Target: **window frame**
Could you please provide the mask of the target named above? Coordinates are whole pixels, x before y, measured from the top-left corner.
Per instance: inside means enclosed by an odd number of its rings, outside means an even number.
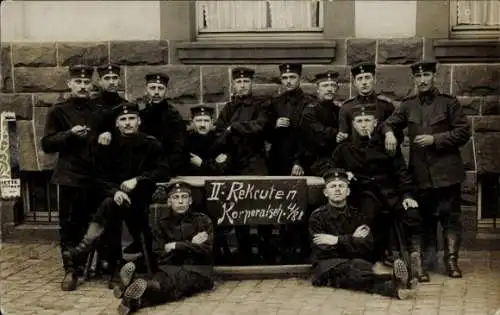
[[[199,1],[194,1],[195,25],[195,33],[197,41],[210,40],[243,40],[247,41],[258,40],[271,40],[275,39],[286,40],[320,40],[324,39],[325,24],[326,6],[323,0],[312,0],[317,2],[320,6],[319,15],[319,23],[322,27],[314,27],[309,29],[299,30],[295,29],[291,30],[283,29],[250,29],[228,30],[204,30],[200,28],[202,20],[202,13]]]
[[[449,4],[450,4],[449,10],[450,14],[449,26],[450,38],[455,39],[483,39],[500,38],[500,26],[494,26],[462,25],[456,25],[458,18],[457,14],[458,0],[450,0]]]

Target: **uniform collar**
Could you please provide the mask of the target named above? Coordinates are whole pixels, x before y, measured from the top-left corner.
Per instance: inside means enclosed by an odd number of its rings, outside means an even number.
[[[361,103],[374,103],[372,102],[376,101],[376,96],[377,96],[375,92],[373,92],[367,95],[364,95],[358,94],[356,98]]]
[[[328,204],[328,209],[332,215],[335,219],[339,218],[341,216],[350,216],[349,206],[347,204],[343,207],[336,207],[329,203]]]
[[[438,91],[434,86],[432,89],[426,92],[420,93],[418,95],[419,99],[421,104],[431,104],[436,96],[437,96],[439,92]]]
[[[89,104],[90,99],[88,98],[84,98],[72,97],[71,100],[72,102],[78,110],[81,110],[87,108]]]
[[[297,97],[301,97],[304,93],[303,90],[299,87],[296,88],[296,89],[289,91],[284,92],[283,95],[287,97],[291,97],[293,98]]]
[[[238,96],[236,95],[232,97],[232,101],[235,103],[242,104],[246,106],[248,106],[252,105],[252,95],[250,94],[249,94],[242,96]]]

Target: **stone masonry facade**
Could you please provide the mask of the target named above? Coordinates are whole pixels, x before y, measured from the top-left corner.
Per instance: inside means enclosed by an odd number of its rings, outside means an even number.
[[[130,101],[144,95],[144,75],[151,71],[165,72],[171,77],[168,95],[172,102],[186,119],[192,104],[210,103],[218,112],[230,96],[231,84],[230,75],[232,67],[241,64],[236,61],[232,64],[183,64],[179,55],[178,43],[174,41],[131,41],[125,42],[64,43],[2,43],[0,56],[2,77],[0,100],[0,111],[14,111],[17,116],[17,129],[21,169],[28,171],[38,171],[52,169],[56,157],[43,154],[39,143],[44,127],[46,116],[52,105],[67,96],[66,83],[68,66],[83,63],[95,66],[112,62],[122,66],[122,91]],[[500,171],[500,162],[497,145],[500,141],[500,57],[497,62],[477,63],[442,63],[438,65],[437,86],[442,92],[456,95],[464,107],[473,127],[473,138],[462,150],[467,169],[467,180],[464,186],[464,199],[472,204],[476,204],[476,186],[477,174]],[[353,96],[349,65],[359,61],[371,61],[377,63],[377,90],[393,99],[397,102],[414,92],[409,64],[423,59],[434,57],[434,48],[431,40],[419,37],[401,39],[347,39],[337,40],[329,64],[304,64],[303,77],[303,88],[309,93],[315,93],[313,81],[314,74],[326,68],[340,72],[340,87],[337,98],[341,101]],[[261,63],[257,60],[248,65],[256,69],[254,94],[275,95],[280,92],[278,64]],[[465,229],[475,229],[475,213],[469,213]],[[285,56],[281,62],[288,61]]]

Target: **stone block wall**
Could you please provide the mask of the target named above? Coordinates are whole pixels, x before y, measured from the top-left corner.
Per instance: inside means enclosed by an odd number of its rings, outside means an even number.
[[[219,111],[230,96],[231,87],[230,78],[231,68],[240,64],[182,64],[179,60],[178,43],[174,41],[122,41],[118,42],[72,43],[2,43],[0,50],[1,78],[0,111],[11,110],[16,112],[19,122],[19,133],[21,164],[25,170],[33,171],[51,169],[56,157],[43,154],[38,141],[43,133],[46,114],[52,105],[67,96],[66,83],[68,66],[80,63],[85,63],[95,66],[111,62],[122,65],[122,91],[130,101],[144,94],[143,79],[145,74],[151,71],[161,71],[169,74],[171,78],[168,96],[186,118],[191,105],[203,102],[212,104]],[[500,63],[454,63],[438,64],[437,85],[442,92],[456,95],[470,117],[474,131],[473,139],[462,150],[468,171],[467,182],[464,186],[464,199],[475,203],[475,186],[476,172],[500,172],[497,144],[500,140]],[[349,64],[363,60],[377,62],[377,90],[398,101],[414,92],[409,64],[435,55],[432,41],[425,38],[408,38],[404,39],[341,39],[336,41],[334,56],[330,64],[304,64],[303,87],[308,93],[314,93],[313,75],[327,68],[340,72],[340,89],[337,96],[340,101],[353,96]],[[256,69],[255,94],[275,95],[280,92],[278,65],[254,62],[251,66]]]

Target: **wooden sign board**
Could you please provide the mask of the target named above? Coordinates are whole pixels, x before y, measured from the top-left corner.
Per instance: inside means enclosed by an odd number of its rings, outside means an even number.
[[[281,179],[277,180],[269,179],[235,180],[222,180],[207,180],[205,184],[206,201],[207,211],[212,217],[217,218],[217,225],[249,225],[280,224],[292,224],[300,222],[303,220],[307,205],[307,183],[305,179]]]

